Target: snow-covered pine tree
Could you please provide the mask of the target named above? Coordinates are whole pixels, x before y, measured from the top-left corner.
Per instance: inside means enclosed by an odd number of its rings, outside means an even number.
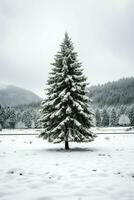
[[[134,126],[134,106],[133,104],[130,108],[129,117],[130,121],[130,125],[133,126]]]
[[[11,129],[12,127],[14,129],[15,128],[16,118],[16,114],[14,109],[12,107],[10,110],[10,116],[8,120],[10,121],[8,121]]]
[[[99,127],[101,126],[101,115],[99,109],[97,109],[95,115],[96,122],[96,126]]]
[[[5,111],[1,104],[0,105],[0,127],[3,128],[4,127],[5,117]]]
[[[27,128],[31,128],[32,124],[32,116],[30,111],[28,110],[27,110],[23,112],[22,121],[23,123],[24,121],[24,123]]]
[[[124,114],[125,114],[126,108],[124,105],[121,105],[119,109],[118,115],[119,117]]]
[[[108,113],[106,109],[105,108],[102,112],[102,121],[101,125],[105,127],[108,127],[109,125],[109,117]]]
[[[89,142],[94,140],[95,136],[90,130],[92,123],[92,114],[89,110],[89,99],[86,95],[85,88],[87,84],[85,76],[83,74],[81,67],[81,63],[77,59],[77,54],[74,49],[72,42],[67,33],[65,33],[65,37],[60,50],[55,57],[55,61],[52,65],[53,67],[48,80],[47,97],[42,103],[42,118],[41,120],[43,125],[44,131],[39,135],[44,138],[42,139],[46,139],[50,142],[57,143],[61,142],[65,142],[65,149],[69,149],[69,142],[73,141],[74,142]]]
[[[117,126],[117,122],[118,124],[117,119],[116,113],[114,107],[111,111],[110,120],[109,118],[110,122],[110,126],[115,127],[113,126]]]

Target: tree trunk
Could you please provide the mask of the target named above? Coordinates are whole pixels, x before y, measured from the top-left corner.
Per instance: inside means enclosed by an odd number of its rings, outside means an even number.
[[[65,141],[65,150],[69,150],[69,142],[67,141]]]
[[[65,128],[65,150],[69,150],[69,146],[68,137],[68,129],[66,125]]]

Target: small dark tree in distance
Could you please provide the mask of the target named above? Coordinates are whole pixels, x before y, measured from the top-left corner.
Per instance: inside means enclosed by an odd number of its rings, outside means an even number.
[[[114,107],[111,112],[110,119],[110,126],[114,127],[115,125],[116,127],[118,122],[116,114]]]
[[[101,125],[105,127],[108,127],[109,125],[109,116],[105,108],[102,112],[102,124]]]
[[[101,125],[101,115],[99,110],[97,108],[95,115],[96,122],[96,126],[100,127]]]
[[[130,107],[129,117],[130,121],[130,125],[133,126],[134,126],[134,105]]]

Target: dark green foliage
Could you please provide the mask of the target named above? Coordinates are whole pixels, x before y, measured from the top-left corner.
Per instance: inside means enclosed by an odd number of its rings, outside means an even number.
[[[134,126],[134,106],[132,106],[131,105],[129,114],[130,124],[132,126]]]
[[[15,128],[16,118],[16,114],[14,109],[12,108],[10,111],[9,122],[8,120],[10,128]]]
[[[100,127],[101,125],[101,115],[99,110],[97,108],[95,115],[96,122],[96,126]]]
[[[22,122],[24,122],[26,128],[31,128],[32,126],[32,116],[30,111],[28,110],[26,111],[24,111],[22,118]]]
[[[102,112],[102,121],[101,125],[105,127],[109,126],[109,116],[105,108]]]
[[[126,108],[126,106],[121,105],[119,108],[118,114],[119,118],[121,115],[125,114]]]
[[[2,128],[4,127],[5,115],[5,111],[1,104],[0,105],[0,124]]]
[[[9,107],[5,107],[5,108],[1,106],[0,113],[0,124],[1,124],[3,128],[14,128],[15,127],[16,119],[16,114],[14,109]]]
[[[130,106],[133,102],[134,104],[134,78],[125,78],[123,79],[118,80],[120,81],[109,82],[103,85],[93,86],[89,88],[89,95],[93,100],[93,104],[97,106],[102,108],[105,106],[109,107],[110,106],[118,106],[125,105]]]
[[[117,118],[115,109],[113,108],[111,112],[109,125],[113,127],[116,126],[117,126],[118,123],[118,119]]]
[[[69,140],[70,141],[83,142],[87,141],[92,141],[94,138],[94,136],[89,129],[91,126],[91,118],[92,114],[89,110],[88,99],[86,95],[85,89],[86,85],[86,79],[83,75],[81,67],[81,63],[78,62],[77,58],[77,54],[74,50],[73,44],[67,34],[65,34],[65,38],[62,44],[60,50],[55,57],[55,62],[51,65],[54,65],[50,74],[48,82],[47,97],[42,104],[42,120],[44,131],[40,134],[44,139],[48,139],[49,142],[54,142],[54,143],[58,142],[65,141],[65,147],[67,148]]]
[[[40,107],[40,103],[32,103],[34,104],[26,105],[21,105],[14,107],[4,107],[0,105],[0,123],[3,129],[4,128],[22,128],[22,125],[20,126],[19,124],[25,124],[25,128],[41,128],[41,125],[39,121],[40,117],[40,113],[39,111]]]
[[[125,126],[127,125],[134,126],[134,104],[131,105],[133,106],[125,106],[121,105],[120,107],[108,107],[104,109],[99,109],[99,107],[96,111],[95,118],[96,122],[96,126],[99,126],[100,122],[100,118],[101,120],[101,124],[102,128],[104,126],[111,126],[113,127],[123,125],[121,126],[125,125]],[[98,122],[99,120],[99,124]],[[108,122],[109,120],[109,124]]]

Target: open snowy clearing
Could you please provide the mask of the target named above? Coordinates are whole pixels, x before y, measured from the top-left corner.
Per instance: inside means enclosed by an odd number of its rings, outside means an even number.
[[[127,133],[131,134],[130,133],[134,134],[134,126],[133,128],[131,127],[93,127],[92,126],[91,131],[96,133],[97,134],[129,134]],[[40,134],[41,130],[42,129],[2,129],[4,130],[0,131],[0,135],[19,135],[17,134],[22,135],[36,135]]]
[[[50,144],[34,135],[4,136],[0,135],[0,200],[60,200],[77,200],[134,200],[134,134],[111,134],[107,135],[103,134],[98,136],[94,142],[84,144],[70,143],[71,150],[67,151],[63,150],[65,144]],[[29,133],[29,129],[24,131]],[[31,131],[35,133],[35,130]]]

